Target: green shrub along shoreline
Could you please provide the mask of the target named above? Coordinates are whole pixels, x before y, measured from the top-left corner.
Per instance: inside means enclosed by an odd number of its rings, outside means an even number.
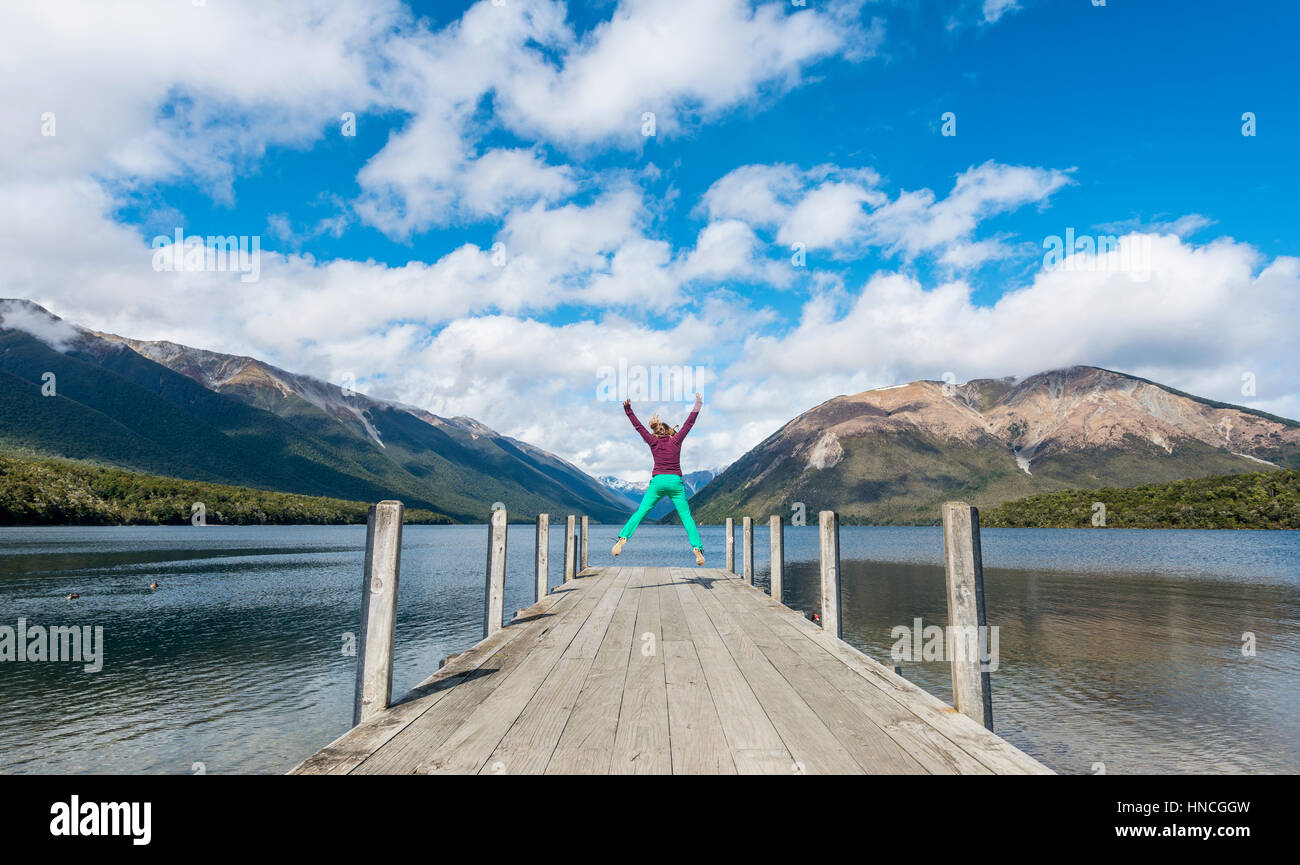
[[[179,525],[191,523],[192,504],[202,502],[207,525],[320,524],[366,523],[369,503],[302,495],[164,477],[57,459],[0,454],[0,526],[110,525]],[[405,523],[452,524],[450,517],[429,510],[407,509]]]
[[[1206,477],[1138,487],[1063,491],[1029,497],[981,510],[980,524],[987,527],[1094,528],[1094,502],[1104,504],[1104,528],[1258,529],[1300,529],[1300,470],[1280,470],[1236,475]]]

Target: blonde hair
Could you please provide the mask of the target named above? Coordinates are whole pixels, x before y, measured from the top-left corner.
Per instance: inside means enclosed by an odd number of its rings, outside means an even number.
[[[660,420],[659,415],[656,413],[650,417],[648,424],[650,430],[656,437],[670,437],[675,435],[677,430]]]

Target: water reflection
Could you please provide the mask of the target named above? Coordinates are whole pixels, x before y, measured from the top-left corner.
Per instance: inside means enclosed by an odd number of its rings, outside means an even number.
[[[106,647],[104,671],[86,675],[78,664],[0,663],[0,772],[187,772],[198,762],[210,772],[281,772],[345,731],[350,723],[355,658],[343,655],[344,637],[358,628],[362,527],[0,529],[0,622],[104,626]],[[1000,666],[993,679],[996,731],[1061,772],[1086,772],[1103,762],[1108,773],[1300,771],[1300,638],[1300,536],[1295,533],[998,530],[984,532],[988,620],[1000,628]],[[402,694],[481,635],[483,528],[418,526],[405,529],[393,689]],[[940,540],[936,529],[843,528],[845,639],[882,661],[889,657],[893,626],[946,622]],[[806,611],[819,607],[816,528],[787,528],[786,604]],[[691,553],[678,527],[643,526],[617,563],[691,566]],[[505,613],[532,603],[532,526],[511,526]],[[905,676],[949,701],[949,670],[944,663],[904,663]],[[617,526],[592,526],[592,563],[607,563]],[[722,565],[722,529],[703,527],[710,565]],[[561,582],[562,527],[550,537],[551,584]],[[756,583],[767,585],[766,530],[756,532]],[[1257,638],[1256,657],[1241,656],[1245,631]]]

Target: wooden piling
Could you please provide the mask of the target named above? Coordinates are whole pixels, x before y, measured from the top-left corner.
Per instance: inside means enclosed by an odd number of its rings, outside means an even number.
[[[783,561],[784,557],[783,518],[779,515],[772,515],[769,520],[770,540],[770,595],[776,601],[781,602],[783,589]]]
[[[364,565],[360,638],[358,642],[358,657],[353,721],[356,726],[390,705],[392,686],[392,667],[404,506],[400,501],[386,500],[369,507]]]
[[[733,518],[729,517],[725,519],[725,566],[727,571],[734,574],[735,570],[734,529],[734,522]]]
[[[965,651],[951,651],[954,707],[960,712],[980,723],[989,730],[993,731],[990,678],[978,650],[987,627],[982,574],[982,553],[977,509],[964,502],[947,502],[942,508],[950,647],[960,642]]]
[[[842,638],[840,560],[838,515],[833,511],[821,511],[819,515],[820,535],[821,619],[822,628],[837,638]]]
[[[488,546],[485,585],[485,597],[483,639],[490,637],[503,627],[503,612],[507,543],[507,512],[504,507],[492,511],[488,527]]]
[[[745,515],[742,519],[742,576],[744,583],[753,585],[753,521],[751,517]]]
[[[564,582],[568,583],[574,580],[576,574],[575,567],[575,550],[574,545],[575,523],[576,519],[574,515],[567,515],[566,520],[566,526],[564,538]]]
[[[549,514],[538,514],[536,521],[535,584],[535,601],[541,601],[549,592]]]
[[[585,571],[588,567],[589,516],[583,515],[581,518],[580,531],[580,543],[579,572]]]

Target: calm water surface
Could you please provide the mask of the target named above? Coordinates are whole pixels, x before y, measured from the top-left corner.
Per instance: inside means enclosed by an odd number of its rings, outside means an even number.
[[[364,527],[215,527],[0,529],[0,625],[102,625],[106,650],[102,672],[87,673],[76,663],[0,662],[0,772],[155,772],[283,772],[349,728],[356,659],[343,653],[345,635],[358,630]],[[988,618],[999,630],[1000,668],[992,675],[996,732],[1060,772],[1155,773],[1300,772],[1300,532],[985,529],[983,537]],[[405,528],[393,690],[400,695],[435,670],[440,659],[480,638],[486,532],[482,526]],[[894,626],[946,621],[939,530],[932,528],[846,528],[841,529],[846,640],[888,663]],[[817,529],[786,527],[786,604],[797,609],[818,608]],[[642,526],[618,564],[687,566],[693,561],[679,527]],[[531,604],[533,527],[510,526],[506,610]],[[904,662],[904,675],[948,702],[951,698],[948,666],[941,662]],[[616,526],[592,526],[592,564],[607,564]],[[756,582],[767,587],[767,530],[756,530]],[[722,527],[702,528],[711,565],[721,565]],[[561,581],[562,530],[551,531],[552,584]],[[1254,634],[1255,656],[1242,656],[1243,634]]]

